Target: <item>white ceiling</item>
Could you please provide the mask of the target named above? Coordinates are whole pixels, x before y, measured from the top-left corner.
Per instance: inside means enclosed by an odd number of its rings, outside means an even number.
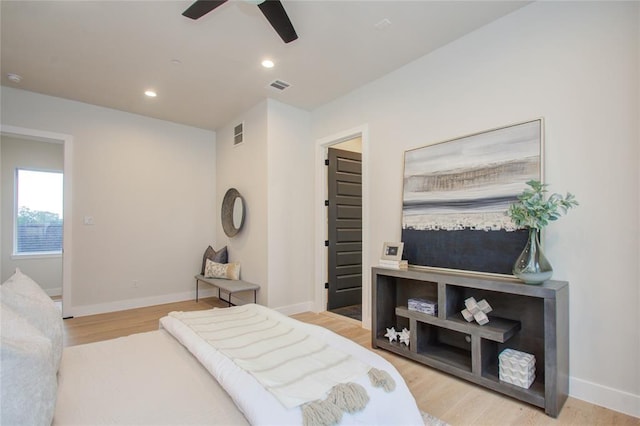
[[[254,3],[231,0],[195,22],[180,15],[192,1],[1,1],[1,67],[3,85],[107,107],[215,131],[267,97],[307,110],[311,110],[384,75],[528,3],[519,1],[284,1],[284,6],[299,36],[298,40],[285,45]],[[281,93],[267,86],[276,78],[285,81],[292,86]],[[269,70],[261,67],[260,62],[265,57],[273,58],[277,66]],[[149,87],[159,92],[157,98],[149,99],[142,94]],[[7,79],[8,72],[18,74],[24,79],[17,84]],[[374,25],[386,18],[392,24],[380,30]]]

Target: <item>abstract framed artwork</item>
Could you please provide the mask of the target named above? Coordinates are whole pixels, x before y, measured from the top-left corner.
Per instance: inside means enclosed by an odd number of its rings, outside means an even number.
[[[404,169],[402,224],[402,241],[404,245],[404,258],[413,266],[433,267],[505,275],[511,275],[513,265],[527,242],[527,230],[518,230],[506,213],[509,206],[526,187],[526,182],[532,179],[542,180],[543,120],[537,119],[466,136],[404,152]]]

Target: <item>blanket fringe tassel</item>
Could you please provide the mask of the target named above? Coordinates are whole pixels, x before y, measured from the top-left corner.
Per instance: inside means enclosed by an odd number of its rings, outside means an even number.
[[[369,397],[364,387],[356,383],[346,383],[344,384],[339,384],[333,387],[326,400],[332,403],[345,412],[354,413],[363,410],[369,401]]]
[[[306,426],[329,426],[338,424],[342,418],[343,412],[338,406],[326,400],[322,401],[314,401],[306,404],[302,407],[303,425]]]
[[[302,408],[302,413],[304,426],[330,426],[338,424],[341,420],[344,412],[353,413],[363,410],[369,401],[369,397],[364,387],[356,383],[343,383],[333,387],[325,400],[319,401],[315,401],[305,404]],[[381,388],[386,392],[390,392],[394,390],[396,386],[394,379],[385,371],[374,368],[370,368],[368,375],[373,386]]]
[[[374,387],[382,387],[386,392],[390,392],[394,390],[396,386],[394,379],[386,371],[373,368],[371,368],[368,373],[371,382]]]
[[[360,411],[365,408],[369,400],[369,397],[364,387],[356,383],[347,383],[334,386],[324,401],[315,401],[308,403],[302,407],[303,423],[306,426],[327,426],[334,425],[340,422],[344,412],[353,413]]]

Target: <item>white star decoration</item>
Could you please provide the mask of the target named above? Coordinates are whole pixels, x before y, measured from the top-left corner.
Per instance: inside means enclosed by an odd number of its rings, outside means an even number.
[[[410,340],[410,333],[408,329],[404,328],[403,328],[402,332],[398,333],[399,338],[400,342],[405,344],[408,346],[409,346]]]
[[[398,337],[399,333],[395,330],[395,327],[391,327],[393,328],[386,328],[387,333],[384,336],[388,338],[390,343],[391,342],[396,341]]]

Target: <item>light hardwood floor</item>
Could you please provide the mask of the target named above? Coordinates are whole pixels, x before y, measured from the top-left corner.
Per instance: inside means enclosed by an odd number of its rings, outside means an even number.
[[[421,409],[453,425],[631,425],[640,426],[640,419],[632,417],[572,398],[568,399],[558,419],[548,417],[539,409],[466,382],[382,350],[375,351],[393,364],[403,376]],[[65,346],[70,346],[104,340],[158,329],[158,320],[169,312],[208,309],[214,306],[227,306],[216,298],[209,298],[198,301],[187,301],[105,314],[68,319],[64,321],[65,335]],[[329,313],[303,313],[292,316],[299,320],[325,327],[371,350],[370,332],[362,328],[357,321]]]

